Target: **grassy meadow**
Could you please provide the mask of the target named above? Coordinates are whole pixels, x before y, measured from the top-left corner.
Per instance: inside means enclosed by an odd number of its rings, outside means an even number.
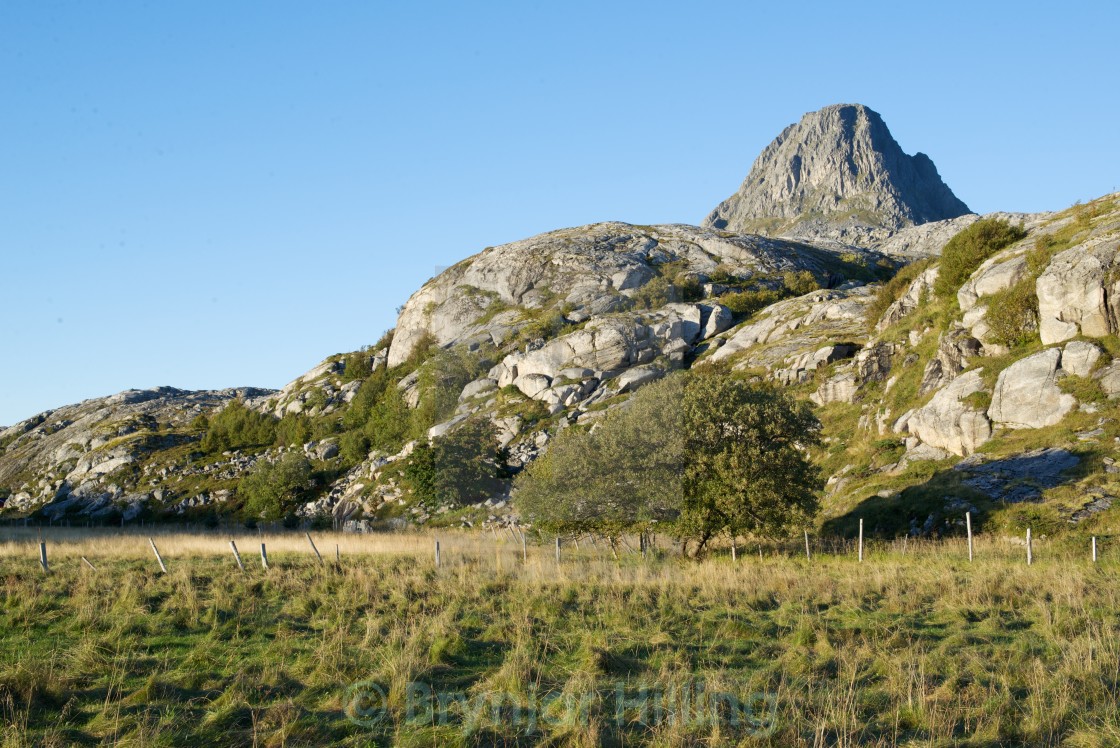
[[[1120,744],[1120,551],[1105,546],[1095,566],[1084,541],[1036,540],[1034,565],[1027,567],[1022,543],[981,536],[971,565],[963,541],[871,544],[861,565],[850,548],[838,546],[807,561],[798,546],[739,547],[736,561],[722,548],[702,562],[681,560],[665,542],[646,557],[624,548],[616,558],[604,546],[566,545],[559,565],[550,540],[522,546],[508,536],[441,532],[441,567],[435,568],[432,535],[312,535],[326,563],[318,564],[303,534],[265,535],[271,569],[262,570],[256,534],[236,538],[247,569],[237,569],[225,535],[176,533],[154,536],[169,572],[161,574],[145,534],[45,529],[51,572],[39,568],[38,531],[6,529],[0,537],[0,720],[2,745],[269,746],[338,745],[477,746],[1114,746]]]

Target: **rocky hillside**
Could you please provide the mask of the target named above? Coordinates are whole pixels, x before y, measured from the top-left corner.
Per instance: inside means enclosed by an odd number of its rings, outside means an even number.
[[[1012,526],[1028,515],[1042,526],[1110,526],[1120,408],[1120,364],[1114,364],[1120,308],[1115,302],[1120,252],[1120,207],[1115,195],[1059,213],[966,215],[918,224],[938,202],[895,189],[873,250],[818,238],[813,242],[681,225],[641,226],[610,222],[557,231],[481,251],[430,280],[402,307],[396,329],[368,349],[332,356],[283,389],[188,393],[168,388],[117,395],[51,411],[0,432],[0,496],[6,516],[36,515],[80,521],[145,517],[211,520],[220,515],[253,518],[259,501],[284,500],[291,521],[349,523],[353,527],[504,520],[510,516],[509,478],[540,453],[560,429],[590,425],[640,387],[679,367],[724,365],[783,386],[818,404],[827,439],[815,457],[830,477],[824,521],[830,529],[847,530],[858,514],[883,533],[945,531],[971,506],[994,526]],[[425,499],[423,467],[443,445],[450,450],[490,428],[502,450],[490,457],[492,481],[459,501]],[[853,162],[897,179],[901,154],[876,115],[857,106],[852,123],[861,149],[878,149]],[[819,129],[787,130],[775,144],[807,153],[821,141]],[[843,123],[844,107],[828,109]]]
[[[868,246],[882,241],[901,228],[956,218],[969,213],[967,206],[945,185],[929,157],[921,153],[905,155],[879,114],[859,104],[831,106],[805,115],[800,122],[789,126],[760,154],[739,190],[713,210],[702,225],[731,231],[803,238],[826,238],[850,244]]]

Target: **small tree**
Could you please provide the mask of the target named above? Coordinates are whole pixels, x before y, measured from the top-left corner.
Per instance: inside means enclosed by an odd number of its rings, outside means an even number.
[[[560,533],[593,533],[612,538],[628,531],[644,531],[659,523],[671,522],[677,515],[681,502],[681,483],[684,440],[678,404],[685,382],[679,373],[642,389],[623,406],[610,412],[594,430],[573,426],[560,432],[544,454],[519,475],[515,483],[515,499],[520,510],[544,528]]]
[[[310,485],[311,467],[307,459],[295,453],[288,453],[276,464],[261,460],[239,484],[237,492],[244,500],[244,516],[256,519],[275,520],[291,512],[305,494]]]
[[[201,447],[205,452],[212,453],[249,447],[261,447],[271,445],[275,438],[277,419],[271,415],[250,410],[239,400],[234,400],[210,419],[206,425],[206,431],[201,441]]]
[[[697,541],[696,555],[701,554],[709,541],[721,533],[778,535],[803,524],[817,512],[822,484],[818,468],[811,463],[806,449],[819,443],[821,426],[809,404],[795,400],[774,387],[749,383],[718,367],[705,367],[691,376],[681,402],[686,437],[682,511],[676,527],[681,539]]]
[[[461,504],[483,495],[496,487],[498,443],[495,428],[488,419],[474,418],[466,421],[449,434],[429,442],[418,444],[409,458],[404,472],[413,492],[423,503],[433,506],[450,503]]]
[[[656,526],[671,530],[685,544],[696,542],[695,554],[702,554],[709,541],[720,534],[780,534],[802,524],[817,511],[821,482],[818,470],[809,460],[806,448],[819,442],[820,424],[808,404],[799,402],[771,387],[751,384],[718,367],[706,367],[698,372],[675,374],[636,393],[625,407],[609,413],[594,431],[571,427],[561,432],[544,455],[526,469],[515,482],[515,500],[523,513],[549,530],[572,533],[592,532],[612,537],[626,531],[644,531]]]

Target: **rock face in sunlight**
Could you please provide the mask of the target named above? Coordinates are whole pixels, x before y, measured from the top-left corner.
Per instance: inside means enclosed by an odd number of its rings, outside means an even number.
[[[702,225],[725,230],[780,236],[830,239],[856,245],[882,241],[901,228],[961,217],[971,212],[942,180],[930,158],[924,154],[907,155],[896,142],[879,114],[863,105],[835,105],[805,115],[798,123],[787,127],[759,156],[739,190],[713,210]]]

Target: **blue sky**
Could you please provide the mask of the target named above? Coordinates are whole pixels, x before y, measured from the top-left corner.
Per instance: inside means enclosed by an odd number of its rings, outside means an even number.
[[[862,102],[879,111],[905,150],[929,153],[956,194],[977,211],[1057,209],[1120,188],[1118,12],[1115,3],[1028,4],[910,3],[408,3],[62,2],[13,0],[0,5],[0,276],[4,315],[0,331],[0,424],[9,424],[48,408],[133,387],[281,386],[328,355],[372,343],[395,322],[395,310],[433,271],[489,246],[557,228],[605,220],[695,223],[739,185],[758,152],[786,125],[827,103]]]

